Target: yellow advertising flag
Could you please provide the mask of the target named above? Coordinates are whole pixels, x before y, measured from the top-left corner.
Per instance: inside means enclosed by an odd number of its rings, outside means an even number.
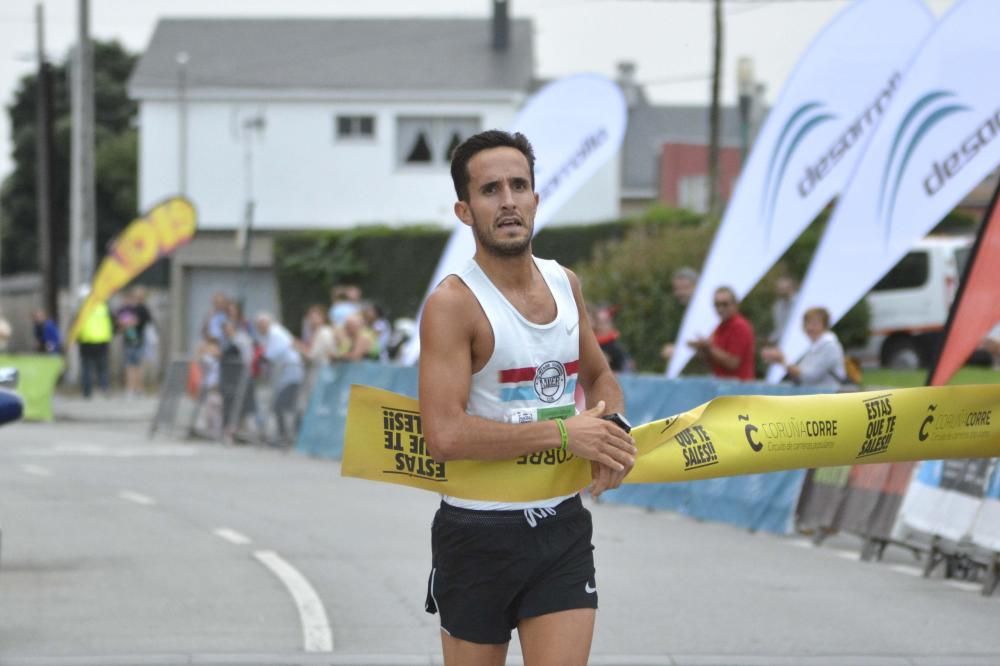
[[[637,426],[632,431],[638,450],[636,464],[625,483],[663,483],[814,467],[951,458],[995,457],[1000,453],[1000,384],[897,389],[852,393],[794,396],[722,396],[681,414]],[[417,400],[384,390],[356,385],[351,388],[341,475],[399,484],[463,498],[517,502],[566,495],[584,488],[591,482],[589,462],[555,449],[508,461],[464,461],[436,462],[427,454]]]
[[[190,241],[196,230],[196,213],[193,204],[182,196],[166,200],[154,207],[143,216],[133,221],[112,241],[108,254],[102,261],[93,279],[89,294],[80,309],[67,337],[67,349],[76,338],[83,323],[97,304],[104,302],[157,260],[172,253],[179,246]]]

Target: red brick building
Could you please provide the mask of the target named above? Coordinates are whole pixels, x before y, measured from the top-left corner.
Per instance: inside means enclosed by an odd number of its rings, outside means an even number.
[[[670,142],[662,145],[659,167],[659,177],[658,200],[667,205],[686,208],[700,212],[704,212],[708,191],[708,147],[702,143],[684,142]],[[722,201],[728,201],[734,189],[741,168],[741,150],[736,147],[721,147],[719,163],[720,173],[719,185]]]

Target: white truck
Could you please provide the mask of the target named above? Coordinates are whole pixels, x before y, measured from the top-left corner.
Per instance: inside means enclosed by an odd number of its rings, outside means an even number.
[[[932,235],[923,239],[891,270],[876,284],[867,296],[871,314],[869,342],[863,349],[850,351],[864,364],[897,369],[913,369],[929,365],[942,336],[952,303],[975,237],[969,235],[957,236]]]

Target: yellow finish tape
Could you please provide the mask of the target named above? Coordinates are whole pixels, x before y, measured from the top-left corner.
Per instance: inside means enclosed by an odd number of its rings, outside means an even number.
[[[805,396],[722,396],[684,413],[638,426],[631,431],[639,451],[636,464],[625,483],[674,482],[803,468],[950,458],[995,457],[1000,451],[1000,385],[968,385]],[[435,462],[426,452],[417,400],[379,389],[355,385],[351,389],[342,468],[342,475],[400,484],[463,498],[517,502],[566,495],[585,488],[591,481],[589,462],[557,448],[509,461],[467,461]]]

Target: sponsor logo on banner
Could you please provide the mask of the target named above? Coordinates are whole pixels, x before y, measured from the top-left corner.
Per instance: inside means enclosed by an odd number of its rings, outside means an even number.
[[[574,459],[576,457],[567,450],[559,448],[553,448],[541,452],[537,452],[533,454],[522,456],[516,459],[516,465],[544,465],[548,466],[561,465]]]
[[[813,131],[826,123],[837,119],[837,115],[829,111],[825,103],[818,101],[810,101],[802,104],[792,112],[782,128],[769,160],[766,172],[763,197],[761,201],[761,219],[765,226],[764,233],[766,241],[770,239],[778,196],[781,192],[786,169],[792,161],[797,149]],[[894,72],[888,82],[875,99],[837,138],[830,147],[817,158],[809,160],[796,186],[796,191],[801,199],[807,198],[840,161],[880,119],[897,89],[902,77],[899,72]]]
[[[954,92],[938,90],[926,94],[917,99],[907,111],[895,132],[888,158],[885,165],[882,179],[878,207],[879,213],[883,222],[885,243],[887,244],[891,235],[893,215],[901,184],[912,155],[933,128],[947,118],[957,113],[970,111],[969,107],[956,102]],[[912,127],[905,149],[901,149],[903,138]],[[895,171],[895,177],[890,179],[890,174]]]
[[[766,444],[768,452],[801,451],[832,448],[838,435],[838,420],[834,418],[801,418],[791,417],[778,421],[765,421],[758,426],[750,423],[750,415],[738,415],[738,421],[745,422],[744,435],[747,443],[754,452],[762,452]]]
[[[587,159],[603,144],[609,139],[607,128],[601,127],[591,135],[587,136],[573,155],[561,165],[554,175],[546,179],[544,183],[538,190],[540,200],[543,201],[552,195],[559,187],[561,183],[567,180],[586,163]]]
[[[833,167],[854,147],[859,145],[859,141],[869,129],[873,128],[882,116],[895,93],[902,78],[900,72],[894,72],[886,86],[871,105],[860,114],[821,157],[806,167],[805,172],[798,184],[798,194],[803,198],[809,195],[814,189],[830,172]]]
[[[447,482],[446,463],[434,461],[428,453],[422,431],[421,417],[419,412],[383,406],[381,415],[385,450],[393,452],[394,467],[383,470],[383,474],[402,475],[427,479],[440,482]]]
[[[863,401],[867,418],[866,438],[862,444],[856,458],[860,459],[883,454],[889,449],[895,429],[897,416],[893,413],[892,402],[892,393],[887,393],[870,398]]]
[[[719,459],[718,453],[706,429],[700,425],[693,425],[683,430],[674,437],[675,441],[680,445],[685,462],[684,472],[719,464]]]
[[[919,425],[917,431],[917,439],[921,442],[929,441],[934,442],[953,441],[984,438],[989,437],[993,420],[993,409],[981,409],[949,411],[938,411],[939,404],[928,404],[926,416]]]
[[[761,199],[761,218],[765,224],[765,237],[770,238],[775,202],[780,191],[785,171],[797,148],[808,135],[819,126],[836,118],[834,114],[825,111],[825,104],[817,101],[809,101],[795,109],[783,126],[778,139],[775,143],[767,168],[764,187],[765,196]],[[780,153],[782,159],[778,159]]]
[[[750,418],[749,415],[738,415],[738,420],[742,422],[748,422],[744,429],[744,433],[748,444],[754,452],[760,452],[763,448],[764,445],[754,439],[754,434],[758,431],[757,427],[749,423]]]

